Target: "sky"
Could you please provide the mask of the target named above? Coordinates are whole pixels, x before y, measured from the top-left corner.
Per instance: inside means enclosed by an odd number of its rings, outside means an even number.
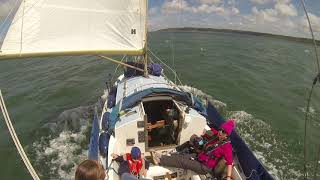
[[[195,27],[218,28],[222,28],[253,31],[302,37],[311,37],[308,24],[300,0],[149,0],[148,23],[150,30],[156,30],[171,27]],[[316,38],[320,40],[320,0],[305,0],[311,22]],[[0,25],[14,5],[17,0],[0,0]]]
[[[157,0],[153,1],[149,1],[149,29],[160,29],[168,27],[201,27],[222,28],[253,31],[302,37],[311,37],[308,24],[300,0]],[[306,5],[315,35],[320,40],[320,0],[306,0]]]

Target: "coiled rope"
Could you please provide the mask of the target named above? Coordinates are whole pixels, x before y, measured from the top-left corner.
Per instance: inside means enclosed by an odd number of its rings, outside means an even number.
[[[18,151],[24,163],[34,180],[40,180],[39,176],[38,176],[28,158],[18,138],[14,128],[11,122],[8,112],[6,108],[2,94],[0,89],[0,105],[4,118],[5,121],[11,136]]]

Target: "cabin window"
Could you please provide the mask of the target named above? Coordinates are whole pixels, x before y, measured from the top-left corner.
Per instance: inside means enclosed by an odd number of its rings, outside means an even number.
[[[143,102],[144,111],[147,117],[146,119],[147,123],[148,143],[148,147],[154,147],[171,145],[179,143],[177,139],[179,131],[180,114],[179,110],[173,100],[157,100],[155,101],[149,101]]]

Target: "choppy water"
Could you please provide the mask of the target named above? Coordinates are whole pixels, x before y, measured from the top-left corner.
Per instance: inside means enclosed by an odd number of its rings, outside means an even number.
[[[150,34],[150,41],[149,45],[152,51],[176,69],[183,83],[190,87],[194,87],[213,97],[220,105],[225,107],[225,117],[230,118],[235,118],[237,122],[237,130],[250,147],[276,179],[296,179],[302,175],[304,115],[307,89],[310,87],[315,71],[312,45],[271,38],[225,33],[163,33],[155,32]],[[108,62],[99,60],[94,57],[58,57],[46,59],[34,59],[27,61],[0,61],[0,87],[4,94],[8,109],[19,136],[37,170],[43,179],[71,179],[76,164],[86,157],[89,139],[90,125],[94,109],[99,103],[100,96],[104,95],[105,83],[108,78],[108,74],[113,72],[116,66]],[[1,117],[0,128],[0,157],[1,179],[31,179],[18,156]],[[312,118],[308,129],[308,162],[310,167],[314,162],[320,135],[317,130],[320,126],[318,115],[320,104],[319,89],[317,88],[313,97],[312,106]]]

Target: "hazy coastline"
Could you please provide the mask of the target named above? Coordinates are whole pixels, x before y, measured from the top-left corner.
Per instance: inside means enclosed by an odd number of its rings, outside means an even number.
[[[159,32],[215,32],[230,33],[234,33],[250,35],[259,36],[270,37],[279,39],[283,39],[292,41],[308,43],[313,43],[313,40],[309,38],[297,37],[281,35],[266,33],[257,32],[240,30],[224,29],[206,28],[185,27],[184,27],[182,28],[169,28],[157,30]],[[320,45],[320,40],[316,40],[317,45]]]

